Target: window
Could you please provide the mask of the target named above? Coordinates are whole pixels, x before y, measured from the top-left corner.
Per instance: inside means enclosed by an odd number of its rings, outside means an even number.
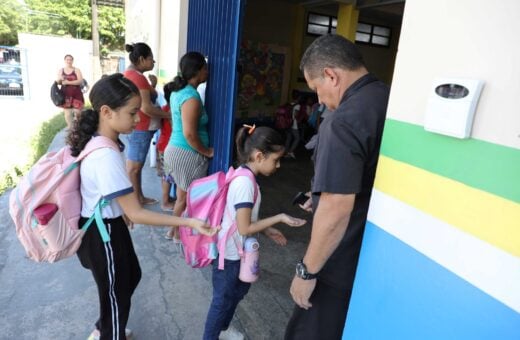
[[[355,41],[357,42],[364,43],[373,45],[389,47],[390,41],[391,29],[388,27],[374,25],[366,23],[359,22],[357,28]]]
[[[23,96],[24,94],[22,71],[22,67],[20,64],[20,51],[19,49],[0,46],[0,96]]]
[[[307,23],[307,34],[314,35],[322,35],[330,33],[336,33],[337,22],[337,18],[321,14],[309,13]]]

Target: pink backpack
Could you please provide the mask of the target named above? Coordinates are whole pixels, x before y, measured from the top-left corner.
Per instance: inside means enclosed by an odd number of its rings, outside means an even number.
[[[100,148],[109,147],[119,152],[118,146],[110,139],[102,136],[98,136],[90,140],[78,157],[73,157],[68,146],[63,147],[60,151],[47,153],[32,167],[30,171],[10,194],[9,211],[15,225],[18,237],[26,251],[28,257],[38,262],[54,262],[73,255],[79,247],[85,231],[95,218],[104,242],[108,242],[110,238],[101,219],[101,210],[108,202],[101,199],[96,208],[96,212],[82,228],[78,228],[82,202],[80,190],[80,179],[79,162],[93,151]]]
[[[183,216],[207,221],[212,227],[216,227],[221,224],[226,203],[227,194],[229,186],[232,180],[239,176],[247,176],[255,185],[255,193],[254,197],[255,203],[258,194],[257,189],[256,180],[253,173],[248,169],[240,167],[235,169],[231,166],[227,173],[220,171],[209,176],[198,179],[192,182],[187,191],[186,206]],[[215,259],[220,251],[219,265],[219,269],[223,269],[224,261],[224,252],[227,239],[226,237],[218,241],[218,233],[212,237],[199,234],[193,229],[188,227],[180,226],[179,229],[180,237],[183,247],[184,257],[187,264],[194,268],[199,268],[207,266]]]

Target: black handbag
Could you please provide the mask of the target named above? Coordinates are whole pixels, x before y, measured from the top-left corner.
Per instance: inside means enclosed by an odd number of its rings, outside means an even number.
[[[50,93],[51,99],[54,104],[54,105],[59,106],[63,105],[65,102],[65,96],[62,90],[58,85],[59,84],[55,81],[54,81],[51,87],[51,91]]]

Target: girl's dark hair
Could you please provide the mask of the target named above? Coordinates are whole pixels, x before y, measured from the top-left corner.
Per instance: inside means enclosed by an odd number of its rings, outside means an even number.
[[[140,57],[146,58],[153,54],[152,53],[151,49],[147,44],[142,42],[137,42],[139,43],[127,44],[125,46],[125,50],[130,53],[129,54],[129,58],[132,63],[134,65],[138,63]]]
[[[64,61],[67,57],[71,57],[70,58],[74,59],[74,57],[72,55],[68,54],[67,53],[64,57]]]
[[[281,135],[273,129],[268,127],[256,127],[251,135],[248,127],[241,127],[238,132],[235,139],[238,159],[240,163],[244,163],[248,162],[253,151],[257,150],[261,152],[266,156],[272,153],[283,151],[285,142]]]
[[[163,90],[164,96],[169,106],[170,106],[170,97],[172,92],[174,92],[173,86],[174,87],[174,81],[167,83],[163,86]]]
[[[139,96],[139,90],[132,82],[119,73],[104,77],[96,82],[91,89],[89,97],[92,107],[91,109],[83,110],[78,120],[74,122],[73,126],[67,137],[67,144],[70,146],[72,155],[77,156],[84,148],[88,142],[97,131],[99,123],[99,113],[101,106],[106,105],[114,111],[125,105],[133,96]]]
[[[206,61],[204,57],[201,53],[192,51],[187,53],[181,58],[180,63],[180,70],[178,75],[172,81],[165,85],[164,90],[166,95],[166,86],[169,86],[170,92],[174,92],[178,91],[182,89],[187,85],[189,80],[197,76],[201,69],[206,65]],[[169,100],[169,96],[166,96],[167,100]]]

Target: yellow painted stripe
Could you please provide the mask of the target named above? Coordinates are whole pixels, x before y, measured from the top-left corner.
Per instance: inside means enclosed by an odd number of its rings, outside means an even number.
[[[478,189],[473,188],[456,181],[392,159],[384,156],[380,156],[375,184],[377,189],[391,196],[493,245],[513,255],[520,257],[520,205],[514,202]]]

